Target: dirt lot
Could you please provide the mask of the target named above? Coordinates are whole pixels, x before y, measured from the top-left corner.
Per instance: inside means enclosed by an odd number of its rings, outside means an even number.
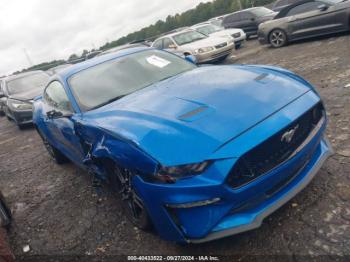
[[[248,255],[290,255],[287,259],[304,261],[304,255],[350,255],[350,90],[350,35],[346,34],[294,44],[277,50],[259,46],[256,40],[249,41],[238,53],[237,57],[227,62],[278,65],[298,73],[316,86],[324,100],[328,109],[329,119],[328,135],[334,147],[335,153],[327,162],[310,185],[294,199],[267,219],[260,229],[209,243],[198,245],[181,246],[161,240],[155,233],[139,231],[129,223],[120,208],[120,201],[116,199],[107,191],[103,193],[103,198],[100,202],[91,185],[91,177],[71,164],[58,166],[50,159],[35,131],[31,128],[20,132],[15,125],[4,118],[0,118],[0,188],[6,197],[14,213],[14,224],[9,235],[11,244],[17,257],[36,255],[67,255],[91,257],[106,255],[182,255],[186,254],[199,255],[238,255],[244,259]],[[23,253],[22,247],[29,244],[31,250],[27,253]],[[326,261],[329,257],[319,256]]]

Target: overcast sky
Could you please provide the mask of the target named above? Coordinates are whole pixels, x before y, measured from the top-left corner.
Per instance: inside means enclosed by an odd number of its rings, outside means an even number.
[[[83,49],[98,48],[106,42],[118,39],[120,37],[149,25],[160,19],[164,19],[169,14],[173,15],[193,8],[201,2],[207,2],[212,0],[178,0],[174,1],[154,0],[39,0],[0,0],[0,76],[30,66],[25,54],[24,48],[34,64],[50,61],[56,59],[67,59],[70,54],[74,53],[81,54]]]

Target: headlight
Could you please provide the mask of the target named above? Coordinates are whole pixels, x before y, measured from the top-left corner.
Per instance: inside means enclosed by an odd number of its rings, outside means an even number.
[[[209,52],[214,50],[214,48],[212,47],[203,47],[205,48],[200,48],[196,50],[195,49],[195,53],[199,54]]]
[[[204,161],[204,162],[182,165],[167,167],[161,166],[158,171],[156,175],[157,180],[168,183],[174,183],[178,179],[191,176],[197,175],[204,172],[206,169],[211,163],[211,161]]]
[[[16,100],[9,99],[8,102],[9,106],[15,109],[20,110],[32,110],[32,104],[30,103],[20,101]]]

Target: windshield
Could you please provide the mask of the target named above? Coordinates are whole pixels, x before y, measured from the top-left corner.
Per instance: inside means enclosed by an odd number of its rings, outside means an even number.
[[[268,15],[270,15],[275,12],[267,8],[263,7],[258,7],[260,8],[255,8],[250,10],[250,12],[254,14],[258,17]]]
[[[224,30],[223,29],[223,28],[218,26],[212,25],[204,25],[206,26],[197,27],[196,30],[197,31],[203,34],[208,35],[209,35],[216,32]]]
[[[29,90],[39,90],[37,91],[43,90],[49,79],[49,76],[45,73],[41,72],[37,72],[39,73],[36,73],[17,78],[18,79],[10,80],[7,84],[7,90],[10,96],[11,95],[17,94],[25,92]]]
[[[158,50],[147,50],[122,57],[96,65],[80,72],[72,76],[69,81],[70,87],[82,111],[86,111],[91,110],[112,102],[124,96],[165,79],[193,69],[196,66],[177,56]]]
[[[206,38],[207,38],[207,36],[203,34],[196,31],[187,31],[173,36],[173,38],[175,41],[179,46],[193,42]]]
[[[219,20],[215,19],[216,20],[211,20],[210,23],[217,26],[221,27],[222,25],[222,19]]]

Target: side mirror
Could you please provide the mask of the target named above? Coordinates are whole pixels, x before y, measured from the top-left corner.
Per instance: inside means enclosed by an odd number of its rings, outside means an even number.
[[[195,56],[191,55],[186,55],[185,57],[185,61],[186,60],[191,63],[196,64],[197,64],[197,60]]]
[[[324,11],[328,9],[328,6],[326,4],[322,4],[317,7],[320,11]]]
[[[50,112],[49,110],[46,114],[49,119],[65,118],[65,117],[67,118],[72,116],[74,114],[70,113],[64,113],[60,111],[52,110]]]

